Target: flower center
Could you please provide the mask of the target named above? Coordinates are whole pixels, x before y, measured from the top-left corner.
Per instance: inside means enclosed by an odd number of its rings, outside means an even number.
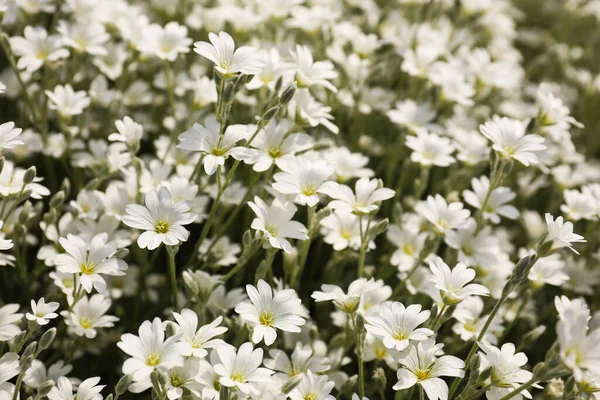
[[[159,220],[155,225],[155,232],[160,234],[164,234],[168,232],[169,230],[169,224],[168,222],[164,220]]]
[[[421,380],[425,380],[429,378],[431,374],[431,370],[429,369],[416,369],[414,373],[418,380],[423,381]]]
[[[397,331],[392,335],[393,339],[400,341],[402,340],[406,340],[408,337],[408,335],[405,329],[404,329],[400,331]]]
[[[302,188],[302,194],[306,196],[311,196],[317,193],[317,189],[316,185],[312,184],[311,184],[303,187]]]
[[[174,387],[179,387],[183,385],[184,381],[182,377],[178,374],[172,374],[170,378],[171,385]]]
[[[80,268],[82,274],[89,275],[93,274],[95,269],[95,264],[90,261],[86,261],[85,263],[81,264]]]
[[[309,393],[304,396],[304,400],[315,400],[317,399],[317,395],[313,393]]]
[[[231,376],[230,379],[236,382],[240,382],[242,383],[246,381],[246,380],[243,373],[239,371],[235,371]]]
[[[161,361],[159,354],[155,353],[152,353],[146,360],[146,364],[149,366],[157,366]]]
[[[406,243],[408,244],[404,244],[402,247],[403,252],[408,255],[412,255],[414,254],[416,249],[415,245],[411,243]]]
[[[274,159],[279,158],[282,154],[282,152],[280,148],[278,147],[273,147],[268,149],[268,156]]]
[[[214,147],[216,148],[212,148],[211,151],[212,155],[219,157],[225,156],[227,151],[228,150],[218,147]]]
[[[85,318],[81,318],[79,321],[80,326],[84,328],[84,329],[88,329],[92,327],[93,322],[91,319],[87,318],[83,317]]]
[[[260,315],[259,317],[259,321],[261,325],[269,327],[274,323],[274,318],[273,314],[267,311],[263,311]]]
[[[272,226],[266,226],[265,229],[271,236],[277,236],[277,230]]]

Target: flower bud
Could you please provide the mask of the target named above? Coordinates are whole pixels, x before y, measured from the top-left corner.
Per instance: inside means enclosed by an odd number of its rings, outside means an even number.
[[[232,102],[234,97],[234,85],[232,84],[227,84],[224,89],[223,94],[223,103],[228,104]]]
[[[354,375],[350,377],[345,381],[340,389],[339,394],[339,398],[351,398],[352,394],[354,393],[354,389],[357,383],[358,379],[357,375]]]
[[[62,183],[60,189],[62,191],[65,193],[65,197],[68,198],[70,195],[71,190],[71,186],[70,182],[68,178],[65,178]]]
[[[13,342],[10,347],[10,352],[20,353],[21,349],[25,342],[25,338],[27,334],[27,331],[21,331],[13,340]]]
[[[280,108],[277,106],[274,107],[272,107],[266,111],[263,115],[261,119],[261,121],[264,121],[265,126],[276,114],[279,110]]]
[[[382,368],[380,367],[375,369],[373,376],[375,386],[379,388],[382,393],[386,393],[385,392],[387,385],[387,380],[385,372],[386,371]]]
[[[27,169],[24,175],[23,180],[24,184],[28,184],[32,182],[35,178],[36,176],[36,170],[35,166],[31,166],[31,167]]]
[[[37,389],[37,393],[39,397],[43,397],[47,396],[50,391],[53,389],[55,385],[53,380],[49,379],[41,384]]]
[[[182,274],[184,282],[185,285],[188,290],[195,295],[198,296],[200,290],[199,285],[194,276],[192,272],[188,270],[189,271],[184,271]]]
[[[281,106],[285,106],[289,104],[289,103],[292,99],[295,93],[296,89],[297,86],[295,82],[294,82],[287,87],[280,96],[279,99],[279,103]]]
[[[44,350],[48,349],[53,342],[56,336],[57,329],[56,328],[52,328],[44,332],[44,333],[41,337],[39,343],[39,349]]]
[[[30,356],[33,356],[37,349],[37,342],[34,341],[27,346],[23,353],[21,358],[24,359]]]
[[[129,252],[130,251],[126,248],[123,248],[119,249],[114,253],[112,257],[120,259],[123,259],[128,256]]]
[[[104,400],[113,400],[114,398],[113,394],[112,393],[110,394],[107,396],[106,396]],[[154,393],[153,391],[152,393]]]
[[[59,191],[53,196],[52,197],[49,203],[50,204],[50,208],[60,208],[63,204],[65,199],[65,195],[64,191]]]
[[[98,188],[102,181],[100,178],[95,178],[91,180],[85,185],[84,190],[91,191],[92,191]]]
[[[288,394],[290,392],[302,381],[303,376],[302,374],[298,374],[292,377],[282,385],[281,390],[284,394]]]
[[[468,384],[472,386],[477,384],[478,381],[479,383],[479,371],[480,367],[481,359],[479,354],[475,354],[475,355],[472,359],[469,365],[469,371]]]
[[[156,370],[151,373],[151,382],[154,389],[157,393],[162,393],[162,389],[166,384],[166,378],[163,373],[157,370]]]
[[[255,275],[255,283],[257,283],[260,279],[264,279],[266,275],[267,271],[267,267],[265,262],[263,259],[259,264],[256,270]]]
[[[244,85],[249,81],[248,78],[252,79],[252,76],[243,74],[240,74],[236,80],[233,86],[233,92],[234,94],[239,92],[239,91],[243,89]]]
[[[119,396],[125,393],[128,389],[132,382],[132,376],[128,374],[120,378],[115,388],[115,393]]]
[[[564,384],[563,390],[562,391],[562,395],[563,399],[568,399],[574,394],[575,384],[575,380],[574,376],[571,376]],[[554,384],[554,386],[560,386],[560,384]],[[550,383],[548,386],[552,385]],[[562,382],[562,380],[559,381]]]
[[[485,368],[479,375],[478,380],[480,382],[484,382],[488,380],[491,377],[492,373],[492,369],[491,367],[487,367],[489,368]]]
[[[166,337],[169,338],[173,336],[178,332],[174,323],[170,321],[169,320],[166,324]]]
[[[373,240],[379,235],[383,233],[387,230],[389,224],[389,220],[390,219],[386,218],[381,221],[380,221],[370,228],[368,234],[368,240]]]

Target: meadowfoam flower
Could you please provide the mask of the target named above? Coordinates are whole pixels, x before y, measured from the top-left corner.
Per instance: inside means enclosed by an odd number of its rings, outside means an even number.
[[[196,220],[196,215],[188,212],[192,205],[190,201],[182,200],[173,203],[172,196],[170,190],[163,186],[158,190],[150,190],[145,196],[145,206],[134,204],[127,205],[126,209],[127,215],[123,216],[123,223],[133,228],[145,230],[138,238],[137,242],[141,249],[146,248],[150,250],[158,248],[163,243],[169,246],[174,246],[182,242],[188,241],[189,233],[183,226],[191,223]]]
[[[278,172],[273,176],[274,182],[272,185],[274,189],[283,194],[296,195],[295,200],[297,204],[313,207],[319,202],[319,196],[320,190],[325,184],[327,179],[333,174],[334,170],[332,166],[325,160],[312,161],[306,157],[296,157],[290,156],[280,160],[277,165],[284,172]]]
[[[305,374],[304,374],[299,384],[289,394],[290,400],[304,400],[308,399],[313,400],[335,400],[334,396],[330,394],[335,385],[335,381],[329,381],[327,375],[316,375],[310,370]]]
[[[79,91],[75,92],[70,84],[64,85],[57,85],[53,91],[46,90],[45,93],[51,101],[49,108],[56,111],[64,118],[69,118],[73,116],[82,114],[84,109],[88,107],[90,103],[90,99],[85,91]]]
[[[321,192],[334,199],[328,205],[333,209],[342,212],[350,212],[360,216],[370,213],[378,209],[381,201],[391,198],[395,195],[395,191],[391,189],[381,187],[381,182],[377,179],[370,179],[364,176],[355,183],[355,192],[349,187],[345,185],[330,181],[321,186]]]
[[[183,344],[179,343],[180,335],[178,334],[165,339],[165,334],[162,322],[159,318],[155,318],[152,322],[148,321],[144,321],[139,328],[138,332],[139,336],[127,333],[121,336],[121,341],[116,344],[121,350],[131,357],[123,363],[123,374],[131,374],[134,382],[138,382],[149,381],[150,375],[154,370],[165,372],[174,367],[179,367],[184,365],[184,358],[180,355],[183,349]]]
[[[239,73],[254,75],[260,73],[265,63],[262,58],[259,52],[252,47],[244,46],[235,49],[235,44],[233,38],[227,33],[222,31],[217,35],[211,32],[209,34],[210,43],[202,41],[194,42],[194,51],[198,54],[208,59],[214,63],[217,71],[227,78]]]
[[[62,35],[62,40],[65,45],[81,53],[87,53],[96,56],[103,56],[107,54],[105,43],[109,40],[110,36],[106,31],[104,25],[100,23],[94,22],[86,24],[70,24],[65,21],[60,21],[56,30]]]
[[[378,280],[361,278],[354,281],[350,284],[346,294],[339,286],[328,284],[321,285],[321,291],[314,291],[311,296],[317,302],[328,301],[332,301],[338,308],[347,313],[354,313],[358,308],[363,295],[373,290],[381,289],[384,285],[383,280]]]
[[[486,364],[492,369],[491,378],[491,385],[497,388],[496,392],[499,398],[509,393],[523,383],[529,381],[533,375],[531,372],[521,369],[527,362],[527,357],[523,352],[515,353],[515,344],[507,343],[500,348],[482,343],[477,343],[484,353]],[[526,389],[521,392],[527,399],[532,397]]]
[[[295,51],[289,50],[294,62],[291,66],[295,72],[295,79],[299,88],[307,88],[315,86],[322,86],[333,92],[337,92],[337,88],[329,81],[338,77],[338,74],[335,70],[333,64],[329,61],[322,61],[314,62],[312,54],[307,46],[297,45]]]
[[[220,135],[220,125],[217,121],[216,117],[213,115],[206,118],[204,125],[194,124],[191,130],[185,131],[178,136],[180,143],[176,146],[178,148],[190,151],[198,151],[204,154],[203,163],[205,172],[209,175],[214,174],[219,166],[223,166],[226,159],[230,156],[237,160],[250,160],[255,154],[254,150],[240,146],[236,146],[237,142],[248,137],[249,133],[247,126],[241,125],[232,125],[228,126],[223,135]]]
[[[295,92],[294,98],[290,102],[288,108],[291,118],[295,120],[299,125],[308,125],[312,127],[322,125],[331,132],[335,134],[339,134],[339,130],[338,126],[332,123],[333,117],[330,113],[332,109],[331,107],[325,106],[314,98],[310,93],[308,89],[300,89]]]
[[[115,121],[115,125],[119,133],[113,133],[108,136],[108,140],[116,142],[122,142],[126,144],[130,150],[134,150],[133,153],[137,151],[141,139],[143,135],[143,127],[138,123],[132,120],[129,116],[125,116],[122,120]]]
[[[269,379],[274,372],[268,369],[260,367],[263,360],[263,350],[259,348],[254,349],[252,344],[248,342],[241,345],[237,351],[231,346],[221,346],[216,349],[220,362],[214,366],[214,371],[219,377],[219,383],[227,387],[237,389],[245,394],[259,394],[257,384]]]
[[[278,372],[275,376],[285,380],[298,375],[307,373],[311,371],[314,373],[323,373],[331,368],[330,361],[327,357],[319,356],[310,345],[303,345],[298,342],[294,348],[290,358],[285,351],[274,349],[269,350],[270,359],[265,359],[264,362],[265,367]]]
[[[307,230],[305,226],[299,222],[292,220],[297,208],[292,203],[284,203],[276,199],[269,207],[260,197],[254,196],[254,202],[249,201],[248,204],[257,216],[252,222],[251,228],[261,233],[272,247],[281,249],[288,253],[292,251],[291,243],[286,238],[291,238],[301,240],[308,240]]]
[[[437,357],[444,345],[441,343],[435,344],[435,339],[431,338],[415,344],[405,353],[398,359],[403,368],[398,369],[397,374],[398,381],[393,387],[394,390],[403,390],[418,384],[423,388],[429,400],[447,400],[448,396],[448,387],[445,381],[440,378],[444,376],[453,377],[464,377],[464,373],[463,369],[465,365],[463,361],[455,356],[445,355]]]
[[[580,254],[572,247],[572,243],[577,243],[586,242],[583,236],[573,233],[573,224],[570,222],[564,222],[563,217],[559,215],[556,219],[550,214],[546,212],[545,217],[548,233],[544,239],[544,243],[551,243],[551,247],[549,251],[557,251],[563,248],[568,248],[576,254]]]
[[[277,337],[277,329],[288,332],[300,332],[300,326],[304,325],[305,319],[300,316],[301,308],[302,304],[294,289],[287,289],[279,290],[274,293],[270,285],[262,279],[258,281],[257,287],[250,285],[246,285],[246,290],[248,294],[250,301],[239,304],[235,307],[235,311],[239,314],[246,323],[252,327],[252,341],[257,344],[264,339],[265,345],[270,346],[274,342]]]
[[[39,325],[43,326],[49,323],[51,319],[58,317],[58,314],[54,312],[58,309],[60,303],[52,302],[46,303],[43,297],[36,302],[33,300],[31,300],[31,313],[26,313],[26,318],[30,321],[35,321]]]
[[[543,138],[534,134],[530,134],[526,135],[526,124],[518,120],[502,117],[494,116],[493,119],[480,126],[481,133],[487,138],[494,143],[492,148],[503,158],[514,159],[526,166],[532,164],[536,164],[540,161],[535,153],[546,149]]]
[[[51,380],[56,383],[61,376],[65,376],[70,373],[73,369],[72,365],[63,363],[65,361],[60,360],[52,364],[46,369],[46,366],[40,360],[33,360],[30,368],[25,373],[23,381],[27,386],[37,389],[46,381]]]
[[[43,27],[36,27],[26,26],[24,29],[24,37],[18,36],[14,36],[10,38],[11,46],[16,55],[20,57],[17,63],[17,68],[26,70],[29,74],[35,72],[47,62],[54,62],[68,57],[70,53],[67,49],[63,48],[61,38],[57,35],[52,35],[48,36],[48,32]]]
[[[97,334],[97,329],[102,328],[112,328],[119,318],[109,315],[105,315],[111,306],[111,300],[101,294],[95,294],[89,298],[86,296],[82,297],[75,305],[72,311],[64,311],[60,314],[65,318],[65,322],[69,328],[69,331],[79,336],[84,336],[89,339],[94,339]]]
[[[467,298],[458,305],[452,316],[457,322],[452,327],[452,331],[464,341],[469,341],[477,338],[485,325],[489,315],[482,315],[484,307],[484,303],[480,296],[472,296]],[[482,342],[485,343],[496,344],[498,340],[496,334],[502,332],[503,328],[502,324],[503,320],[501,316],[497,314],[493,319],[484,335]]]
[[[6,304],[0,308],[0,341],[8,341],[18,335],[21,331],[21,330],[17,323],[22,319],[23,315],[22,313],[17,313],[20,307],[19,304]]]
[[[406,349],[411,341],[422,341],[435,333],[431,330],[426,328],[416,328],[429,318],[430,314],[428,310],[422,311],[421,305],[417,304],[410,305],[406,308],[401,302],[393,302],[390,304],[385,303],[378,306],[375,312],[371,315],[366,316],[366,320],[365,329],[371,334],[382,339],[384,344],[388,348],[400,351]]]
[[[429,195],[426,201],[419,202],[415,207],[415,211],[422,216],[433,225],[435,232],[444,235],[451,230],[462,227],[467,221],[470,215],[470,211],[465,209],[463,203],[459,202],[453,202],[449,203],[438,193],[435,197]]]
[[[477,209],[481,209],[487,197],[483,213],[483,217],[495,224],[500,223],[500,216],[510,219],[515,219],[519,217],[519,212],[515,206],[505,204],[515,198],[516,194],[507,187],[498,187],[493,189],[491,194],[487,195],[490,189],[490,180],[485,176],[478,178],[473,178],[471,182],[473,190],[464,190],[463,195],[465,202]]]
[[[0,125],[0,149],[12,149],[19,145],[26,144],[21,140],[16,139],[21,133],[23,129],[15,128],[14,122],[7,122]]]
[[[49,400],[102,400],[103,397],[100,393],[105,386],[106,385],[97,385],[100,381],[100,377],[95,377],[89,378],[80,383],[76,389],[75,394],[74,391],[73,385],[69,379],[63,376],[58,378],[57,384],[47,395]]]
[[[455,149],[450,139],[443,137],[433,133],[420,132],[415,136],[408,136],[406,139],[406,146],[413,150],[411,154],[411,160],[416,163],[420,164],[424,167],[436,166],[443,167],[447,167],[455,162],[455,158],[451,156]]]
[[[200,364],[195,358],[189,358],[185,360],[184,366],[178,367],[174,367],[169,370],[167,376],[167,385],[166,383],[167,399],[172,400],[182,398],[184,394],[184,389],[189,390],[196,397],[200,396],[203,386],[200,384],[198,376],[200,369]]]
[[[489,295],[489,290],[483,285],[473,283],[469,284],[475,277],[476,273],[474,269],[469,268],[463,263],[459,263],[451,270],[447,264],[438,256],[434,261],[429,263],[432,274],[432,280],[440,293],[445,304],[450,305],[454,305],[460,303],[468,296],[482,296]]]
[[[60,238],[59,243],[65,249],[66,253],[59,254],[55,257],[54,262],[59,272],[66,273],[77,274],[78,276],[80,285],[89,293],[94,287],[98,292],[103,293],[106,289],[106,282],[100,275],[124,276],[128,266],[123,260],[113,257],[117,249],[116,243],[108,240],[108,233],[101,233],[94,236],[89,243],[86,242],[78,236],[69,233],[66,238]]]
[[[223,320],[221,315],[209,324],[201,326],[198,330],[198,317],[196,313],[189,309],[185,308],[179,313],[173,312],[173,316],[177,322],[181,336],[180,340],[182,351],[181,355],[188,357],[189,356],[200,358],[205,358],[208,354],[207,349],[211,349],[226,344],[220,339],[216,339],[215,337],[222,334],[228,330],[228,328],[220,325]]]
[[[438,130],[439,126],[434,123],[436,112],[430,103],[419,104],[410,99],[408,99],[396,103],[396,108],[387,112],[387,115],[393,123],[402,126],[404,126],[416,134],[422,133],[426,133],[433,130]]]
[[[141,51],[155,56],[162,60],[173,62],[176,60],[179,54],[184,54],[189,52],[189,47],[192,43],[192,39],[187,37],[188,28],[173,21],[168,23],[163,27],[157,24],[151,24],[144,29],[144,35],[143,40],[139,43]]]

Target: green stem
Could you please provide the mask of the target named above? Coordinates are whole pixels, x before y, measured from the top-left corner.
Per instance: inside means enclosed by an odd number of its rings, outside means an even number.
[[[510,399],[518,394],[532,386],[535,382],[535,378],[533,377],[528,381],[524,383],[506,395],[499,399],[502,400],[506,400]]]
[[[176,269],[175,256],[179,249],[179,245],[175,246],[166,246],[169,254],[169,264],[170,278],[172,299],[172,303],[175,309],[179,311],[178,304],[178,298],[177,284]]]
[[[419,396],[420,400],[425,400],[424,390],[422,386],[419,386]]]
[[[302,276],[305,266],[307,259],[308,254],[311,246],[312,239],[310,236],[309,239],[303,242],[302,250],[297,268],[292,272],[291,283],[291,288],[297,288],[299,278]],[[307,225],[310,235],[311,226],[313,222],[315,211],[316,206],[312,206],[307,208]]]
[[[448,306],[445,304],[444,304],[437,314],[435,319],[433,322],[431,330],[432,329],[436,333],[439,328],[438,324],[441,320],[441,318]]]

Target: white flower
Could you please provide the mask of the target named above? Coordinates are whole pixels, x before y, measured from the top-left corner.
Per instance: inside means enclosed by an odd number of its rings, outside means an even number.
[[[121,335],[121,341],[116,344],[121,350],[131,357],[123,363],[123,374],[131,374],[134,382],[149,380],[151,374],[155,369],[165,372],[174,367],[183,366],[184,360],[181,354],[183,348],[183,344],[178,342],[180,338],[179,334],[170,337],[165,340],[165,334],[162,322],[159,318],[155,318],[152,322],[148,321],[144,321],[139,328],[139,337],[128,333]]]
[[[209,39],[211,43],[200,41],[194,43],[194,51],[200,55],[212,61],[215,65],[215,69],[227,78],[237,73],[241,73],[251,75],[255,75],[261,72],[262,68],[265,64],[259,52],[252,47],[244,46],[235,49],[235,44],[233,39],[227,32],[221,32],[217,35],[211,32],[209,32]]]
[[[396,108],[387,112],[387,115],[391,121],[398,125],[407,127],[408,129],[416,134],[429,132],[441,128],[433,122],[436,116],[436,112],[430,103],[419,104],[410,99],[405,99],[407,100],[396,102]]]
[[[571,278],[564,272],[565,263],[561,258],[559,254],[552,254],[548,256],[537,260],[529,272],[528,279],[535,285],[540,286],[546,284],[556,286],[560,286]]]
[[[203,162],[205,172],[209,175],[214,174],[217,170],[218,166],[224,166],[226,158],[230,156],[237,160],[248,160],[255,154],[254,150],[241,146],[235,146],[241,139],[246,139],[249,133],[248,127],[244,125],[232,125],[228,126],[223,135],[220,135],[220,125],[213,114],[205,119],[205,125],[194,124],[191,130],[186,131],[177,136],[180,141],[176,148],[192,151],[199,151],[205,154]]]
[[[196,215],[189,213],[192,203],[189,201],[181,200],[174,203],[170,192],[166,187],[162,186],[159,190],[150,190],[145,196],[145,206],[134,204],[127,205],[126,209],[127,215],[123,216],[123,223],[133,228],[145,230],[138,238],[137,242],[140,248],[156,249],[162,243],[169,246],[174,246],[182,242],[188,241],[189,233],[183,226],[191,223],[195,221]]]
[[[214,370],[219,377],[220,384],[230,388],[235,388],[245,394],[258,394],[258,390],[255,384],[269,379],[274,372],[268,369],[259,367],[263,360],[263,350],[259,348],[254,349],[252,344],[248,342],[241,345],[237,351],[231,346],[221,346],[216,349],[220,362],[214,366]]]
[[[496,264],[501,253],[499,240],[492,232],[490,227],[485,227],[477,232],[477,225],[475,219],[469,218],[464,225],[456,229],[447,232],[444,239],[446,244],[452,248],[458,250],[458,258],[460,262],[464,262],[468,266],[488,266]]]
[[[441,343],[435,344],[434,338],[432,338],[413,345],[409,350],[400,357],[399,362],[404,368],[398,369],[397,374],[398,381],[393,387],[394,390],[403,390],[418,384],[423,388],[429,400],[448,400],[448,387],[445,381],[439,377],[445,376],[456,377],[464,377],[464,373],[463,369],[465,365],[463,361],[456,357],[447,355],[437,357],[444,345]]]
[[[4,397],[1,387],[2,388],[8,380],[19,374],[20,369],[19,354],[12,352],[7,352],[0,357],[0,395],[2,396],[2,400],[7,400],[12,398],[12,396],[8,396]]]
[[[500,216],[515,220],[519,216],[519,212],[514,206],[505,204],[515,198],[516,194],[507,187],[498,187],[493,189],[489,196],[490,184],[489,180],[486,176],[482,176],[478,179],[474,178],[471,180],[473,191],[467,190],[463,191],[463,197],[468,204],[478,209],[482,207],[487,197],[487,202],[483,214],[484,218],[496,224],[500,223]]]
[[[179,313],[173,312],[173,316],[177,322],[181,336],[180,342],[182,345],[182,350],[181,355],[186,356],[191,356],[199,358],[205,358],[209,352],[205,349],[215,348],[225,343],[220,339],[215,339],[215,336],[221,335],[229,329],[220,325],[223,320],[221,315],[209,324],[201,326],[198,330],[198,317],[196,313],[189,309],[185,308]]]
[[[586,242],[583,236],[573,233],[573,224],[570,222],[564,222],[562,215],[555,219],[551,214],[547,213],[546,212],[545,217],[548,233],[545,239],[544,243],[551,242],[552,244],[551,251],[555,251],[566,247],[575,253],[580,254],[572,247],[572,243]]]
[[[295,202],[301,205],[315,206],[319,201],[319,194],[327,179],[333,174],[334,170],[332,166],[325,160],[312,161],[307,157],[299,157],[289,156],[282,159],[277,163],[283,172],[278,172],[273,176],[274,182],[272,185],[273,189],[283,194],[296,195]]]
[[[246,285],[246,290],[248,294],[250,301],[239,304],[235,307],[235,311],[241,316],[243,320],[253,328],[252,339],[253,343],[258,343],[264,338],[265,345],[270,346],[274,342],[277,336],[277,329],[288,332],[300,332],[300,326],[304,325],[305,319],[300,316],[302,304],[294,289],[287,289],[279,290],[274,293],[270,285],[262,279],[258,281],[257,287],[250,285]]]
[[[563,193],[565,204],[561,205],[560,210],[568,215],[568,218],[576,221],[581,219],[592,220],[596,220],[598,215],[598,200],[591,189],[588,187],[583,187],[581,192],[577,190],[564,190]]]
[[[26,313],[26,318],[30,321],[35,321],[39,325],[45,325],[49,323],[49,320],[58,317],[58,314],[54,312],[58,309],[60,303],[52,302],[46,303],[43,297],[37,301],[37,303],[33,300],[31,300],[31,313]]]
[[[392,198],[395,194],[395,190],[380,187],[380,181],[377,179],[371,179],[364,177],[355,182],[355,192],[349,187],[332,181],[324,183],[321,187],[321,192],[334,199],[328,204],[332,209],[344,212],[351,212],[357,215],[364,215],[379,209],[379,202]]]
[[[529,381],[533,374],[520,368],[527,363],[527,357],[523,352],[515,353],[515,345],[511,343],[506,343],[499,348],[481,343],[477,343],[485,355],[485,360],[487,365],[492,368],[491,379],[491,385],[502,389],[501,397],[509,393],[523,383]],[[527,399],[532,397],[526,389],[521,392]]]
[[[349,248],[357,250],[361,244],[361,235],[359,219],[355,214],[343,212],[335,211],[330,215],[320,220],[320,224],[322,227],[321,232],[323,235],[323,239],[326,243],[331,244],[336,251],[340,251]],[[366,224],[364,224],[363,231],[366,230]],[[371,244],[374,248],[374,243]]]
[[[23,315],[22,313],[17,313],[20,307],[19,304],[6,304],[0,308],[0,341],[4,342],[10,340],[19,334],[22,331],[17,323],[22,319]]]
[[[21,140],[16,139],[21,133],[23,129],[15,128],[14,122],[7,122],[0,125],[0,149],[10,149],[14,148],[19,145],[23,145],[25,143]]]
[[[46,90],[45,93],[51,101],[50,105],[50,109],[57,110],[60,115],[64,117],[71,117],[77,115],[82,114],[84,109],[87,108],[90,103],[90,99],[87,95],[85,91],[79,91],[75,92],[70,84],[64,85],[57,85],[53,91]]]
[[[113,133],[108,136],[108,140],[113,141],[126,143],[130,149],[137,149],[140,141],[143,135],[143,127],[138,123],[132,120],[129,116],[125,116],[123,120],[119,120],[115,121],[115,125],[119,133]]]
[[[526,135],[526,124],[518,120],[502,117],[494,116],[493,119],[480,126],[480,130],[483,135],[494,143],[492,148],[504,158],[511,158],[516,160],[527,166],[538,163],[538,159],[536,152],[546,149],[543,138],[534,134],[530,134]]]
[[[308,88],[314,86],[322,86],[334,92],[338,92],[336,88],[329,80],[337,78],[338,74],[335,70],[333,64],[329,61],[323,61],[313,62],[313,57],[308,46],[296,45],[296,51],[290,50],[294,62],[292,66],[295,72],[295,78],[299,88]]]
[[[17,68],[26,70],[29,74],[35,72],[46,62],[53,62],[68,57],[70,52],[62,47],[62,42],[59,36],[55,35],[48,36],[47,31],[41,27],[36,27],[26,26],[24,29],[24,37],[16,36],[10,38],[11,47],[16,55],[20,57],[17,63]]]
[[[61,376],[65,376],[72,371],[73,367],[69,364],[65,364],[64,361],[60,360],[50,365],[47,370],[46,367],[40,360],[33,360],[30,368],[25,373],[23,381],[27,386],[37,389],[40,385],[49,380],[53,381],[56,383]]]
[[[157,24],[151,24],[144,28],[142,41],[139,44],[140,50],[145,53],[152,54],[162,60],[174,62],[179,54],[189,52],[189,47],[192,43],[192,39],[187,37],[188,27],[173,21],[166,24],[164,28]]]
[[[106,288],[106,283],[100,274],[118,276],[125,275],[125,271],[128,267],[125,261],[112,257],[117,248],[116,243],[108,240],[108,233],[99,233],[93,237],[88,244],[82,238],[68,233],[67,238],[60,238],[59,242],[66,252],[56,256],[54,261],[58,271],[65,273],[78,274],[79,282],[84,289],[89,293],[93,287],[102,294]]]
[[[49,400],[102,400],[103,397],[100,393],[105,386],[106,385],[97,385],[100,381],[100,377],[95,377],[89,378],[80,383],[77,388],[76,393],[73,393],[73,386],[71,382],[68,378],[62,376],[58,378],[57,384],[47,395]]]
[[[451,156],[455,149],[450,139],[431,133],[421,131],[415,136],[408,136],[406,139],[406,146],[413,150],[411,154],[411,161],[418,163],[425,167],[429,167],[433,165],[443,167],[447,167],[455,162],[455,158]]]
[[[461,340],[465,341],[469,341],[478,337],[488,319],[488,315],[482,315],[484,304],[483,300],[477,296],[472,296],[467,298],[459,304],[453,314],[453,318],[459,321],[452,326],[452,331],[456,334],[460,336]],[[496,334],[502,332],[503,328],[502,324],[503,320],[501,316],[497,314],[492,321],[489,327],[485,333],[482,342],[485,343],[496,344],[498,340]]]
[[[371,334],[382,339],[384,344],[387,348],[394,349],[401,351],[405,349],[409,346],[410,341],[421,341],[426,339],[435,333],[428,328],[416,328],[429,318],[430,314],[428,310],[422,311],[421,305],[417,304],[410,305],[406,308],[401,302],[393,302],[390,304],[386,303],[379,305],[372,315],[366,316],[366,320],[365,329]]]
[[[184,393],[184,389],[188,389],[194,397],[200,396],[202,386],[199,381],[198,375],[200,370],[200,364],[195,358],[187,358],[183,366],[179,367],[174,367],[169,370],[167,374],[167,382],[166,386],[167,392],[167,399],[172,400],[182,398]]]
[[[290,400],[303,400],[307,399],[314,400],[335,400],[334,396],[330,394],[335,385],[335,381],[329,381],[327,375],[316,375],[310,370],[305,374],[304,374],[299,384],[288,395]]]
[[[292,252],[292,247],[287,238],[302,240],[308,240],[307,230],[305,226],[299,222],[291,220],[296,211],[296,207],[290,203],[283,203],[276,199],[273,202],[270,207],[256,195],[253,202],[249,200],[248,204],[256,214],[256,218],[252,221],[251,228],[256,230],[262,233],[272,247],[281,249],[288,253]]]
[[[111,300],[100,294],[96,294],[89,298],[86,296],[82,297],[75,305],[72,311],[64,311],[60,314],[65,318],[65,322],[69,328],[69,331],[79,336],[84,336],[90,339],[96,338],[97,332],[96,328],[108,328],[113,327],[115,322],[120,319],[110,315],[105,315],[111,305]]]
[[[386,232],[387,239],[397,248],[392,255],[390,261],[391,264],[398,267],[399,271],[407,271],[411,268],[421,252],[428,236],[428,232],[419,232],[419,227],[408,223],[402,223],[399,225],[393,224],[389,226]]]
[[[335,134],[339,134],[339,129],[335,124],[330,121],[334,119],[330,113],[332,107],[328,107],[317,101],[310,93],[308,89],[300,89],[295,92],[294,96],[289,104],[288,108],[291,118],[314,127],[322,125],[331,132]]]
[[[314,350],[310,345],[303,345],[298,341],[290,358],[285,351],[274,349],[269,350],[270,359],[265,359],[264,362],[265,367],[278,372],[275,376],[286,380],[297,375],[311,371],[314,373],[323,373],[331,368],[330,362],[328,358],[317,355]]]
[[[324,158],[334,166],[336,179],[340,182],[345,182],[353,178],[357,178],[370,177],[374,175],[374,171],[369,168],[366,168],[369,162],[369,158],[360,152],[352,153],[347,147],[331,147],[324,152]]]
[[[426,201],[419,202],[415,207],[415,211],[422,216],[434,226],[434,230],[438,233],[444,235],[451,230],[464,226],[470,215],[470,211],[465,209],[463,203],[457,202],[448,203],[441,195],[438,194],[434,197],[429,195]]]
[[[434,283],[436,288],[440,290],[442,298],[446,304],[451,305],[457,304],[461,302],[468,296],[482,296],[489,295],[489,291],[485,286],[478,284],[467,284],[475,278],[476,273],[474,269],[469,268],[463,263],[458,263],[451,271],[447,264],[438,256],[434,261],[429,263],[430,268],[433,275],[431,279]]]
[[[368,280],[365,278],[361,278],[354,281],[349,285],[347,293],[345,293],[339,286],[328,284],[321,285],[321,291],[314,291],[311,296],[316,302],[331,301],[339,308],[345,312],[352,313],[357,310],[362,299],[363,295],[373,290],[380,290],[385,285],[381,279],[376,281],[372,278]]]
[[[82,52],[97,56],[102,56],[107,54],[107,50],[103,45],[109,40],[110,36],[106,31],[103,24],[95,22],[84,24],[70,24],[65,21],[60,21],[57,30],[62,36],[63,43],[68,46],[74,49],[78,52]]]

